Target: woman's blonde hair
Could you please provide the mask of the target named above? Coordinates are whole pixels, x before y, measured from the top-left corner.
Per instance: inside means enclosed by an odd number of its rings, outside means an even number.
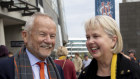
[[[66,47],[62,46],[61,46],[59,47],[58,48],[56,54],[59,56],[67,56],[68,55],[68,51]]]
[[[122,37],[119,29],[115,20],[109,16],[103,15],[97,15],[99,16],[95,16],[95,18],[90,18],[85,24],[85,31],[87,31],[92,28],[92,30],[94,30],[99,27],[102,27],[106,34],[108,34],[108,35],[111,39],[113,36],[117,36],[117,40],[115,45],[113,49],[112,47],[112,52],[114,53],[118,53],[122,51],[123,45]]]

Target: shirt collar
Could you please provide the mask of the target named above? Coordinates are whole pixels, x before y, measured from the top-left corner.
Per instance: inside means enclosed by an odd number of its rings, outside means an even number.
[[[33,54],[29,52],[27,48],[26,49],[26,50],[28,57],[30,61],[31,66],[35,65],[37,62],[42,62],[41,60],[40,60],[33,55]],[[45,59],[43,62],[48,63],[47,62]]]

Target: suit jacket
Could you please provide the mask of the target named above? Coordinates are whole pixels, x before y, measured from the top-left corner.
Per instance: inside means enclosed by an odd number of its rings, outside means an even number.
[[[0,60],[0,79],[14,79],[15,78],[15,74],[14,61],[14,57],[9,57],[11,58],[5,58]],[[58,70],[61,77],[61,79],[64,79],[64,74],[62,68],[58,65],[56,63],[56,66]]]
[[[118,54],[117,59],[117,69],[116,73],[117,71],[116,75],[116,79],[140,79],[140,66],[138,66],[138,63],[133,62],[126,58],[121,54]],[[94,59],[93,59],[90,64],[90,65],[85,68],[81,73],[78,79],[94,79],[96,76],[97,71],[98,67],[97,66],[97,61]]]

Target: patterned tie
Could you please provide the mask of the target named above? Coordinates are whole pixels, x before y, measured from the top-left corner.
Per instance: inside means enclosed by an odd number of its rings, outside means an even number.
[[[40,67],[40,79],[45,79],[44,70],[44,62],[37,62],[37,63]]]

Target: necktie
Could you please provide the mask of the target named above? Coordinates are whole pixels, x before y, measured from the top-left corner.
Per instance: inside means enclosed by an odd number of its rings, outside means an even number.
[[[40,62],[36,63],[40,66],[40,79],[45,79],[44,70],[44,62]]]

